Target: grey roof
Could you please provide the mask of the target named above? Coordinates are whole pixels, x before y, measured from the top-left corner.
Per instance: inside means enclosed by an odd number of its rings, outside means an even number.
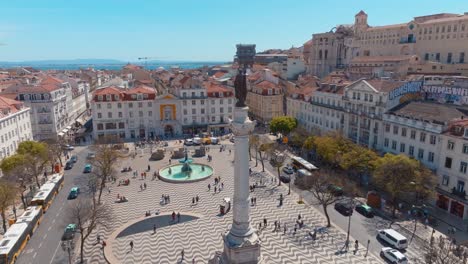
[[[404,103],[388,111],[388,114],[392,114],[404,117],[432,122],[441,123],[445,123],[451,120],[459,118],[462,116],[468,116],[468,108],[460,106],[428,102],[413,101],[413,102]]]

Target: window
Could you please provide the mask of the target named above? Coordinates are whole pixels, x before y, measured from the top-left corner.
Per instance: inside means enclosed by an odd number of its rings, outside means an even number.
[[[220,99],[219,102],[221,104],[223,104],[223,99]]]
[[[465,53],[463,52],[461,52],[459,58],[459,63],[464,63],[465,55]]]
[[[143,103],[142,102],[138,102],[138,107],[141,108],[143,107]]]
[[[97,118],[99,118],[97,119],[102,118],[102,114],[101,113],[97,113]]]
[[[436,61],[440,61],[440,53],[436,53]]]
[[[452,54],[450,51],[447,56],[447,63],[451,63],[452,61]]]
[[[409,154],[410,156],[414,156],[414,146],[409,146]]]
[[[214,116],[212,116],[212,120],[210,121],[215,122],[216,121],[216,117]]]
[[[97,105],[97,109],[101,109],[101,104],[99,102]]]
[[[118,117],[121,118],[123,117],[122,112],[118,112]]]
[[[97,130],[103,130],[104,128],[103,124],[102,123],[98,123],[100,124],[97,124]]]
[[[424,157],[424,150],[422,149],[418,149],[418,159],[423,159]]]
[[[445,162],[445,167],[450,169],[452,166],[452,158],[448,157],[446,157]]]
[[[108,112],[108,118],[112,118],[112,112]]]
[[[405,152],[405,145],[406,144],[402,143],[400,145],[400,152],[403,153]]]
[[[421,142],[425,142],[426,134],[427,133],[421,132],[420,135],[420,140]]]
[[[464,154],[468,154],[468,144],[464,144],[463,147],[462,151]]]
[[[148,116],[152,116],[152,111],[148,111]]]
[[[429,60],[429,53],[425,53],[425,57],[424,58],[426,61]]]
[[[119,109],[122,108],[122,104],[120,103],[118,103],[117,106]]]
[[[434,161],[434,152],[429,152],[428,155],[428,161],[431,163],[435,162]]]
[[[143,111],[139,111],[139,117],[143,117]]]
[[[373,96],[371,93],[369,96],[369,102],[373,102]]]
[[[215,108],[213,106],[211,109],[211,113],[214,114],[215,112]]]
[[[463,160],[460,164],[460,172],[466,174],[468,164],[467,162],[463,162]]]
[[[460,180],[458,180],[457,185],[457,191],[460,192],[464,192],[464,188],[465,182]]]
[[[202,100],[200,101],[201,105],[204,105],[205,101],[206,100]]]
[[[402,128],[401,135],[402,137],[406,137],[407,133],[407,129],[406,128]]]
[[[119,129],[124,129],[125,127],[124,122],[119,122],[119,126],[118,124]]]
[[[112,106],[111,103],[107,103],[107,109],[111,109]]]
[[[392,142],[392,149],[395,150],[396,150],[397,146],[397,143],[394,139]]]
[[[447,148],[447,149],[452,150],[454,149],[454,142],[452,141],[448,141]]]
[[[224,113],[224,108],[222,106],[220,109],[220,113]]]
[[[187,101],[185,100],[183,100],[183,106],[186,106],[187,105]]]
[[[446,175],[443,175],[442,184],[442,185],[447,186],[448,186],[450,177]]]
[[[129,117],[132,118],[133,116],[133,112],[130,111],[129,113]]]
[[[192,100],[192,105],[196,105],[196,100]]]
[[[196,109],[192,109],[192,115],[195,115],[196,113]]]
[[[187,97],[186,96],[186,92],[183,92],[182,95],[183,98]]]
[[[389,146],[389,140],[390,139],[386,138],[384,140],[384,146],[387,147]]]
[[[364,98],[364,102],[365,100],[367,103],[368,99],[368,94],[365,94]]]
[[[129,108],[133,108],[133,103],[129,103]]]
[[[434,135],[430,135],[430,144],[435,145],[436,143],[436,136]]]
[[[410,137],[411,139],[415,139],[416,137],[416,131],[415,130],[411,130]]]
[[[205,109],[203,107],[201,110],[201,114],[205,114]]]
[[[398,133],[399,127],[395,125],[393,127],[393,134],[398,135]]]
[[[386,124],[385,126],[385,130],[386,132],[390,132],[390,124]]]
[[[147,102],[147,106],[149,107],[152,107],[152,102]]]

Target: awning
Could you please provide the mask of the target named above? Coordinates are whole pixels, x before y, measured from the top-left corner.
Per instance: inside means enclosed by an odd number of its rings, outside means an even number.
[[[63,130],[62,131],[63,133],[67,133],[68,131],[68,129],[66,128]]]
[[[67,126],[66,129],[70,130],[71,128],[71,126]]]
[[[65,135],[63,134],[65,133],[60,132],[59,134],[58,132],[58,136],[60,136],[60,137]]]

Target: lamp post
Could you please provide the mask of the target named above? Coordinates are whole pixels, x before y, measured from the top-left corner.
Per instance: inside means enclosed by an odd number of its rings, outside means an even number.
[[[71,264],[72,262],[71,256],[71,252],[74,248],[75,245],[74,244],[73,239],[64,241],[61,243],[62,249],[68,253],[68,263]]]

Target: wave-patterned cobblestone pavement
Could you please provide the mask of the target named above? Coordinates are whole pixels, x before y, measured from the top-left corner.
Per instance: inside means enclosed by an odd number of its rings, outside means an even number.
[[[152,214],[159,209],[161,213],[182,212],[192,212],[203,217],[198,219],[157,229],[155,235],[152,230],[117,238],[113,243],[112,253],[122,263],[180,263],[182,248],[185,253],[185,262],[190,264],[194,257],[196,263],[206,263],[215,256],[216,251],[222,251],[223,243],[221,235],[228,230],[232,220],[232,212],[219,216],[219,207],[225,197],[233,197],[233,156],[227,151],[221,152],[212,150],[209,154],[215,158],[209,164],[204,157],[193,161],[207,163],[214,168],[214,176],[220,176],[224,187],[223,191],[213,194],[214,178],[188,184],[173,184],[157,180],[151,181],[151,175],[145,180],[131,179],[131,173],[119,178],[130,178],[132,183],[128,186],[111,185],[111,194],[103,194],[104,202],[112,207],[112,222],[108,229],[101,229],[91,235],[85,246],[85,254],[89,263],[106,263],[101,247],[96,244],[98,232],[102,238],[107,239],[112,232],[126,223],[142,216],[150,209]],[[268,227],[259,231],[262,242],[262,255],[265,263],[382,263],[381,260],[372,255],[365,256],[365,247],[360,244],[360,249],[356,254],[352,252],[338,254],[347,236],[343,231],[331,228],[325,236],[318,235],[317,241],[313,242],[307,234],[313,228],[326,225],[325,218],[313,208],[303,205],[297,204],[298,197],[294,195],[288,196],[286,186],[278,186],[272,181],[273,177],[265,173],[267,181],[266,187],[256,189],[250,196],[257,198],[257,205],[251,207],[252,224],[257,228],[265,217],[268,221]],[[145,155],[121,162],[121,167],[131,165],[133,169],[145,170],[151,164],[151,173],[160,167],[168,165],[168,158],[157,162],[149,161]],[[293,235],[294,223],[300,213],[306,226]],[[170,203],[164,206],[159,203],[162,194],[170,195]],[[124,195],[129,201],[125,203],[114,203],[117,194]],[[281,232],[273,232],[274,222],[278,220],[281,222]],[[283,206],[279,207],[278,197],[281,192],[285,198]],[[200,196],[199,204],[192,205],[192,197]],[[140,191],[140,185],[146,181],[147,189]],[[251,184],[259,180],[259,176],[251,177]],[[134,249],[130,250],[129,242],[134,242]],[[282,227],[285,223],[287,227],[286,235]],[[210,182],[212,187],[210,192],[207,187]],[[261,169],[261,164],[254,171]]]

